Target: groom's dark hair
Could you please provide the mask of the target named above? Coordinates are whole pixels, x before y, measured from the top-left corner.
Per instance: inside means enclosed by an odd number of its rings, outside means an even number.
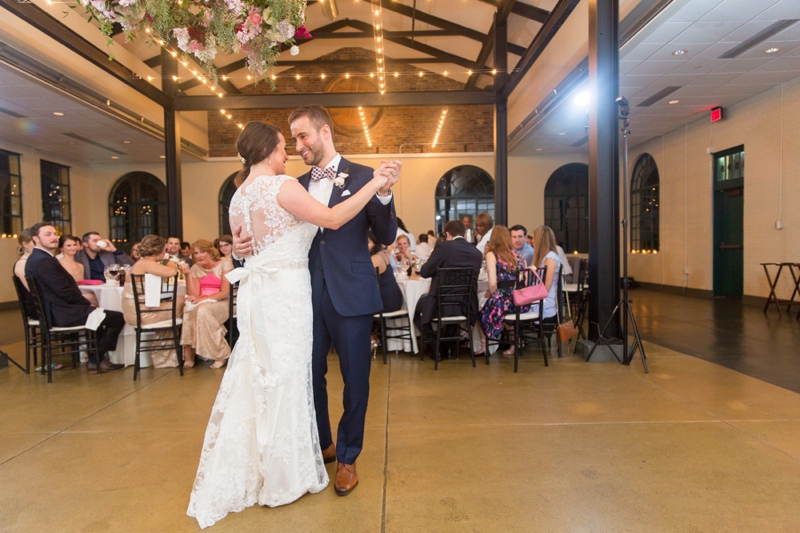
[[[276,148],[280,141],[279,137],[280,129],[273,125],[259,121],[253,121],[246,124],[242,130],[237,140],[237,147],[238,155],[243,164],[243,168],[234,180],[235,185],[238,187],[246,180],[250,172],[251,167],[268,158]]]
[[[313,126],[317,131],[321,130],[323,126],[328,125],[332,135],[334,131],[332,119],[325,108],[316,104],[311,104],[297,108],[293,111],[289,118],[289,124],[302,117],[307,117]]]

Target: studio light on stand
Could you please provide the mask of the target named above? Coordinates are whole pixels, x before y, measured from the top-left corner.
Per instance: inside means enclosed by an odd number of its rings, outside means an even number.
[[[622,96],[615,99],[620,111],[618,117],[623,138],[623,169],[622,176],[623,208],[622,225],[623,233],[622,298],[614,309],[608,321],[594,344],[586,356],[586,361],[590,360],[595,350],[601,343],[608,347],[619,362],[625,365],[631,365],[637,349],[641,352],[641,358],[645,373],[649,373],[644,348],[639,333],[628,292],[629,279],[628,274],[628,175],[628,154],[629,116],[630,110],[628,101]],[[606,332],[613,322],[618,312],[621,312],[623,357],[620,359],[609,340],[605,337]],[[629,350],[628,339],[628,318],[633,329],[634,341]]]

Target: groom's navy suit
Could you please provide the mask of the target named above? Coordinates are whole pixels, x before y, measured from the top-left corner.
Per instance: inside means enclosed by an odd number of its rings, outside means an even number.
[[[355,217],[337,230],[325,229],[317,233],[309,252],[309,266],[311,277],[314,320],[312,366],[315,408],[321,448],[325,449],[333,443],[328,407],[327,380],[327,357],[331,344],[336,349],[344,382],[343,401],[344,412],[338,427],[336,453],[339,463],[353,464],[361,451],[363,443],[364,425],[369,393],[369,378],[371,362],[370,334],[373,321],[372,315],[381,310],[382,304],[377,277],[368,250],[368,232],[371,228],[379,241],[388,245],[395,241],[397,222],[393,199],[387,206],[374,196]],[[334,185],[328,205],[332,207],[354,194],[373,178],[373,169],[341,159],[336,173],[348,173],[344,186],[340,188]],[[299,182],[308,190],[310,181],[310,172],[299,178]]]

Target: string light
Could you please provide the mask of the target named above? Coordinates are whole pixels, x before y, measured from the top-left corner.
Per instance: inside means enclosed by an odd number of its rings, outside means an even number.
[[[385,61],[384,50],[381,44],[383,33],[382,6],[379,5],[374,11],[373,19],[372,22],[374,27],[376,67],[379,74],[379,86],[381,95],[385,94],[386,88],[386,84],[383,75],[383,65]],[[370,78],[374,77],[371,73]]]
[[[440,134],[445,121],[448,110],[446,107],[442,112],[439,122],[437,130],[432,143],[432,149],[437,145]]]

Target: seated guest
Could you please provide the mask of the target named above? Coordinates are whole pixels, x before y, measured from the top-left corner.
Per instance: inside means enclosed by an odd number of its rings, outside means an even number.
[[[465,234],[464,239],[468,242],[474,244],[476,243],[475,238],[474,232],[471,228],[471,218],[469,215],[465,215],[462,217],[462,221],[465,227]]]
[[[396,248],[394,255],[395,259],[398,263],[404,260],[407,260],[410,266],[412,262],[419,258],[410,249],[410,242],[406,234],[398,236],[395,244]]]
[[[135,262],[139,260],[141,257],[139,250],[140,242],[135,242],[132,246],[130,255],[131,259]]]
[[[76,260],[76,255],[81,249],[81,240],[74,236],[70,235],[62,235],[59,240],[59,248],[62,252],[59,261],[68,273],[74,278],[76,282],[86,279],[84,265]]]
[[[180,259],[180,249],[182,241],[180,237],[174,236],[169,236],[167,240],[166,252],[168,256],[173,262],[178,263]]]
[[[396,311],[402,308],[403,304],[403,296],[399,286],[394,276],[394,272],[391,267],[391,262],[387,253],[382,250],[382,246],[371,230],[368,237],[368,242],[371,258],[373,265],[378,271],[381,296],[384,312],[389,312]]]
[[[482,254],[472,245],[463,238],[465,231],[463,223],[459,220],[450,220],[444,227],[445,235],[447,240],[437,244],[427,261],[420,270],[420,276],[424,278],[432,278],[430,293],[420,298],[415,309],[415,322],[420,332],[424,326],[429,325],[436,312],[437,300],[436,294],[437,288],[436,274],[438,268],[464,268],[468,267],[474,269],[476,282],[483,258]],[[478,318],[477,294],[473,296],[473,300],[470,304],[469,325],[474,324]],[[444,315],[466,315],[468,309],[447,309],[443,311]]]
[[[430,255],[432,251],[432,247],[428,243],[428,234],[422,234],[418,236],[417,243],[417,248],[416,252],[417,256],[421,259],[427,259]]]
[[[397,239],[402,235],[406,236],[409,242],[409,248],[411,252],[415,252],[416,248],[416,243],[415,239],[412,234],[408,231],[400,218],[398,216],[397,221],[398,228],[397,231]]]
[[[179,266],[186,276],[186,296],[185,301],[192,304],[186,306],[184,311],[181,343],[184,347],[184,368],[191,368],[194,364],[195,354],[216,361],[210,367],[217,369],[222,368],[230,354],[230,347],[226,341],[226,330],[224,325],[229,316],[228,301],[230,286],[225,274],[234,269],[230,261],[220,258],[219,253],[210,241],[202,239],[192,244],[194,263],[190,269],[184,262]]]
[[[547,267],[546,275],[543,281],[548,291],[548,295],[544,302],[544,310],[540,314],[545,320],[550,319],[556,316],[557,310],[556,304],[557,300],[557,275],[560,273],[561,263],[557,253],[557,247],[555,235],[551,228],[547,226],[540,226],[533,232],[534,240],[534,267],[540,268]],[[534,304],[533,309],[537,308],[539,304]]]
[[[219,237],[215,243],[215,245],[219,252],[221,257],[233,262],[232,253],[232,245],[233,243],[231,235],[223,235]]]
[[[35,245],[32,239],[32,228],[27,228],[22,231],[18,237],[18,242],[20,246],[19,252],[21,256],[15,264],[13,270],[14,273],[26,289],[28,289],[27,281],[25,278],[25,265]]]
[[[534,248],[526,241],[527,231],[525,227],[521,225],[515,225],[510,228],[511,241],[513,249],[522,255],[526,262],[526,265],[532,265],[534,252]]]
[[[489,285],[485,295],[487,299],[481,311],[481,348],[485,354],[485,338],[499,339],[503,329],[505,315],[515,313],[516,309],[513,300],[513,288],[498,288],[498,281],[515,281],[519,270],[526,268],[527,264],[524,258],[513,246],[511,233],[505,226],[495,226],[489,242],[486,247],[486,267]],[[514,354],[514,346],[502,353],[506,355]],[[521,313],[530,311],[530,305],[520,308]],[[524,238],[519,237],[524,243]]]
[[[476,233],[480,235],[480,239],[475,247],[483,254],[485,250],[485,247],[491,237],[493,222],[491,216],[487,213],[483,212],[478,215],[475,221],[476,229]]]
[[[81,263],[84,268],[85,279],[91,279],[105,281],[104,272],[105,268],[111,264],[126,265],[130,265],[134,263],[129,256],[123,251],[118,249],[107,239],[102,239],[98,232],[86,232],[82,238],[84,248],[76,253],[75,260]]]
[[[526,234],[526,240],[527,244],[531,246],[533,248],[534,245],[533,236],[532,234],[528,234],[527,236]]]
[[[75,281],[54,256],[58,246],[59,237],[56,230],[49,222],[36,223],[32,228],[32,235],[35,246],[25,267],[25,275],[36,280],[41,290],[40,296],[49,315],[49,319],[53,327],[71,327],[84,325],[88,317],[95,309],[83,296]],[[90,352],[89,372],[94,373],[122,368],[121,364],[111,364],[106,358],[106,352],[115,350],[118,336],[124,326],[124,319],[121,312],[105,310],[105,317],[96,331],[98,353]]]
[[[75,258],[77,254],[81,249],[81,240],[74,236],[70,235],[62,235],[59,240],[59,247],[62,252],[57,258],[60,263],[76,282],[86,279],[83,264],[77,261]],[[84,298],[92,305],[97,307],[98,303],[96,295],[92,292],[82,292]]]
[[[428,244],[430,245],[431,249],[431,250],[435,247],[437,240],[436,236],[433,230],[429,230],[427,233],[428,237]]]
[[[177,265],[171,261],[161,264],[166,248],[166,242],[164,238],[156,235],[146,235],[138,246],[141,257],[131,268],[122,292],[122,311],[126,323],[136,326],[137,321],[132,282],[132,275],[140,275],[149,274],[163,278],[169,278],[177,274]],[[175,351],[165,347],[165,349],[149,352],[155,368],[177,367],[179,363]],[[163,301],[158,308],[149,308],[145,307],[141,309],[141,324],[150,324],[171,319],[166,312],[153,312],[153,309],[171,309],[173,302]],[[176,304],[176,317],[183,315],[184,297],[179,295]],[[171,337],[171,333],[162,331],[155,333],[155,339]]]
[[[192,251],[190,243],[186,242],[182,242],[180,250],[180,260],[186,263],[191,266],[193,262],[192,257]]]
[[[556,251],[559,257],[561,266],[563,270],[563,274],[565,277],[573,275],[573,271],[571,266],[563,249],[559,243],[556,248]]]

